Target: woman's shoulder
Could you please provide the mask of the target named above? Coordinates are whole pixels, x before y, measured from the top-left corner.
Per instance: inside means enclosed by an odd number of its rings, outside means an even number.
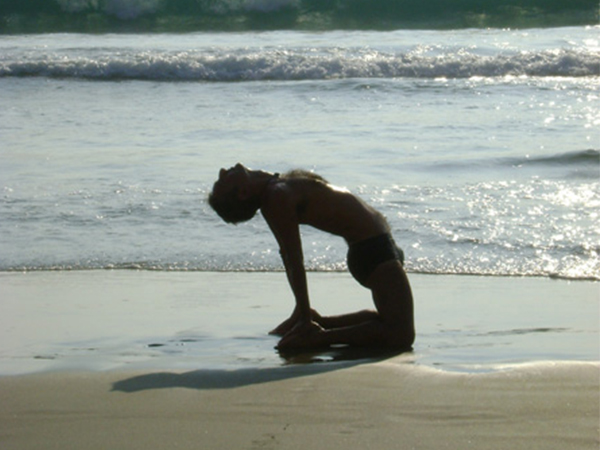
[[[279,176],[280,179],[297,183],[317,183],[328,184],[327,180],[320,175],[313,172],[302,169],[294,169]]]

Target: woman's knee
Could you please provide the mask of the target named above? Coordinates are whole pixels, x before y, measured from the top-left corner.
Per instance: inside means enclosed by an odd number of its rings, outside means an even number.
[[[411,350],[413,344],[415,340],[416,334],[413,326],[407,324],[403,326],[398,325],[392,326],[388,326],[388,346],[400,350]]]

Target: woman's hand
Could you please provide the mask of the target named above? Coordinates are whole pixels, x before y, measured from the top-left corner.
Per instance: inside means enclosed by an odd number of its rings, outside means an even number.
[[[307,322],[301,321],[282,338],[276,347],[281,350],[305,348],[314,348],[322,346],[325,344],[322,338],[325,332],[325,330],[317,323],[313,321]]]
[[[298,316],[294,310],[294,313],[287,319],[280,324],[275,328],[268,333],[271,335],[285,336],[288,333],[295,327],[299,320],[299,314]]]
[[[301,317],[297,310],[295,309],[291,316],[275,328],[268,333],[272,335],[284,336],[294,329],[301,321]],[[315,310],[311,308],[311,317],[313,321],[320,325],[322,318],[319,313]]]

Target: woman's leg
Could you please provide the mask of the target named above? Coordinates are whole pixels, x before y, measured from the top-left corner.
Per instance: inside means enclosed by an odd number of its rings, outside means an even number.
[[[410,349],[415,339],[413,304],[412,294],[408,280],[401,264],[397,261],[390,261],[380,265],[369,278],[367,285],[372,291],[375,304],[377,311],[363,311],[341,316],[322,318],[315,314],[313,323],[294,330],[289,334],[285,335],[278,345],[280,349],[325,347],[336,344],[343,344],[355,346],[370,346],[387,348]]]

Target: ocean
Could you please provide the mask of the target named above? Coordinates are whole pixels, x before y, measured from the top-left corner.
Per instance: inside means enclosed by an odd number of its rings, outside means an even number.
[[[280,172],[297,167],[313,170],[333,183],[352,190],[386,214],[398,243],[405,249],[408,272],[428,273],[600,279],[600,126],[600,53],[598,25],[535,28],[350,29],[240,31],[69,33],[16,33],[0,35],[0,188],[0,271],[123,269],[199,271],[279,271],[282,267],[275,242],[261,217],[237,227],[225,226],[207,206],[206,199],[219,170],[240,161],[251,167]],[[310,271],[344,271],[346,246],[343,241],[305,227],[303,231],[306,265]]]
[[[409,274],[442,274],[528,278],[557,278],[579,283],[600,281],[600,43],[596,3],[584,1],[503,3],[429,0],[417,8],[406,2],[248,0],[244,1],[33,0],[0,4],[0,272],[146,271],[171,272],[259,272],[263,275],[283,270],[276,243],[261,216],[234,227],[221,222],[205,201],[220,168],[242,162],[250,167],[280,172],[295,168],[314,170],[334,184],[348,188],[386,214],[397,243],[404,248]],[[312,272],[346,272],[346,246],[342,239],[304,227],[302,231],[306,268]],[[419,340],[431,349],[443,343],[461,353],[464,332],[452,338],[434,322],[428,330],[421,319]],[[522,325],[511,336],[515,343],[524,331],[538,335],[563,329],[555,324]],[[494,330],[481,329],[470,336],[480,344],[482,334],[496,340]],[[590,335],[586,328],[569,331],[580,337]]]

